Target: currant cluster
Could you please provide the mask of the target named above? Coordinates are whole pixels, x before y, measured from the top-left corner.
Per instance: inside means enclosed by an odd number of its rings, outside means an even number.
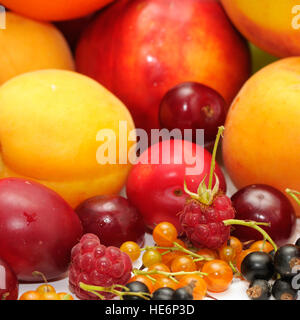
[[[281,247],[275,252],[275,249],[268,253],[269,252],[258,251],[249,253],[243,260],[241,266],[241,272],[244,278],[250,282],[250,285],[247,291],[249,298],[256,300],[266,300],[272,296],[277,300],[296,300],[300,286],[300,255],[299,238],[295,245],[293,244],[288,244]]]

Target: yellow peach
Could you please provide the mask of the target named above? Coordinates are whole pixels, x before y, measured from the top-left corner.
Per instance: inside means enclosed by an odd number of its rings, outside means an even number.
[[[281,57],[295,56],[300,55],[300,0],[220,0],[230,18],[241,33],[249,40],[262,49],[276,56]]]
[[[223,155],[226,168],[235,185],[239,188],[250,184],[259,183],[267,184],[277,188],[284,192],[286,188],[300,190],[300,70],[300,57],[293,57],[282,59],[267,66],[252,76],[245,84],[230,107],[225,126],[225,133],[223,143]],[[296,212],[300,217],[300,207],[294,202]]]
[[[0,59],[0,85],[9,79],[23,73],[43,69],[49,69],[53,68],[58,69],[74,70],[74,64],[71,52],[66,41],[60,31],[51,24],[47,23],[43,23],[23,17],[11,12],[6,12],[6,29],[0,29],[0,46],[1,50]]]
[[[117,193],[122,188],[131,164],[119,164],[119,157],[127,156],[127,151],[134,142],[128,142],[127,150],[123,148],[123,154],[116,150],[116,164],[101,164],[97,155],[99,148],[105,144],[114,144],[113,140],[104,139],[99,142],[99,131],[103,129],[112,131],[116,136],[116,143],[118,147],[119,137],[119,121],[124,121],[127,127],[126,131],[120,133],[123,139],[134,126],[130,113],[120,101],[106,89],[92,79],[75,72],[60,70],[42,70],[28,73],[18,76],[8,81],[0,87],[0,133],[1,157],[0,178],[16,176],[29,178],[40,182],[58,192],[73,206],[78,205],[82,200],[95,195]]]

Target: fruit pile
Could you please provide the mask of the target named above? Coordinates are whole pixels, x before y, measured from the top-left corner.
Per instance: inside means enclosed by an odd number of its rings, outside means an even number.
[[[294,0],[277,1],[243,0],[26,0],[2,0],[0,12],[0,300],[105,300],[112,299],[135,300],[196,300],[220,298],[225,291],[229,298],[233,282],[249,283],[245,296],[252,299],[296,300],[300,287],[300,104],[300,16]],[[222,138],[222,152],[217,150]]]

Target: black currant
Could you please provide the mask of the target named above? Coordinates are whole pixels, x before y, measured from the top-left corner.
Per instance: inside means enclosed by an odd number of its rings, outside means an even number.
[[[272,294],[276,300],[296,300],[297,298],[297,290],[293,288],[290,281],[285,279],[279,279],[275,281],[272,288]]]
[[[193,289],[191,287],[187,286],[185,287],[180,288],[176,290],[175,291],[173,296],[173,300],[193,300]]]
[[[145,293],[149,293],[149,290],[147,286],[143,283],[138,281],[133,281],[135,282],[131,282],[127,284],[126,285],[126,286],[129,290],[129,292],[140,293],[140,292]],[[123,295],[123,299],[126,300],[144,300],[143,298],[138,296],[132,295],[125,295],[127,294]]]
[[[259,279],[258,280],[254,280],[249,286],[248,290],[246,292],[249,298],[250,298],[253,300],[267,300],[270,298],[271,294],[271,287],[268,281]]]
[[[296,241],[295,245],[299,247],[300,247],[300,238]]]
[[[271,279],[274,273],[274,269],[273,260],[271,256],[267,253],[258,251],[257,252],[253,252],[247,255],[242,262],[241,267],[241,272],[245,279],[251,282],[252,282],[257,279],[267,280]]]
[[[291,277],[295,276],[300,269],[300,247],[292,244],[288,244],[279,248],[275,254],[274,259],[275,270],[283,277],[288,278],[286,277]]]
[[[173,297],[175,290],[171,288],[165,287],[161,288],[160,288],[153,292],[152,296],[152,300],[173,300]]]

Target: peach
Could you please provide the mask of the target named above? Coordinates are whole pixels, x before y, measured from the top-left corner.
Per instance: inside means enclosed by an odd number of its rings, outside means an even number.
[[[35,180],[49,187],[57,192],[74,207],[87,198],[96,195],[118,193],[122,188],[131,164],[119,164],[119,155],[126,156],[128,151],[123,147],[123,154],[116,152],[116,164],[99,164],[99,148],[105,144],[111,145],[112,140],[104,139],[101,143],[98,133],[100,129],[109,129],[115,131],[117,147],[119,139],[119,120],[127,124],[127,132],[135,128],[130,114],[125,106],[107,90],[92,79],[74,72],[59,70],[43,70],[28,73],[18,76],[8,81],[0,87],[0,133],[1,155],[0,178],[9,177],[23,177]],[[129,149],[134,142],[127,144]],[[122,137],[126,139],[126,130]]]
[[[76,18],[81,17],[88,14],[100,9],[115,0],[48,0],[44,1],[38,0],[1,0],[1,4],[14,11],[28,17],[39,20],[55,21],[60,20],[67,20]]]
[[[6,29],[0,30],[0,47],[2,48],[0,58],[0,85],[9,79],[17,75],[27,72],[36,70],[53,68],[58,69],[74,70],[74,64],[71,52],[66,41],[61,33],[51,24],[34,21],[10,12],[6,13]]]
[[[241,33],[249,40],[262,49],[273,55],[280,57],[296,56],[300,54],[300,5],[299,0],[220,0],[230,18]]]
[[[225,133],[223,143],[223,150],[224,162],[229,174],[237,188],[256,183],[268,184],[283,191],[287,188],[300,190],[300,80],[300,56],[282,59],[267,66],[252,76],[245,84],[230,107],[225,126]],[[300,207],[294,202],[296,212],[300,217]]]

